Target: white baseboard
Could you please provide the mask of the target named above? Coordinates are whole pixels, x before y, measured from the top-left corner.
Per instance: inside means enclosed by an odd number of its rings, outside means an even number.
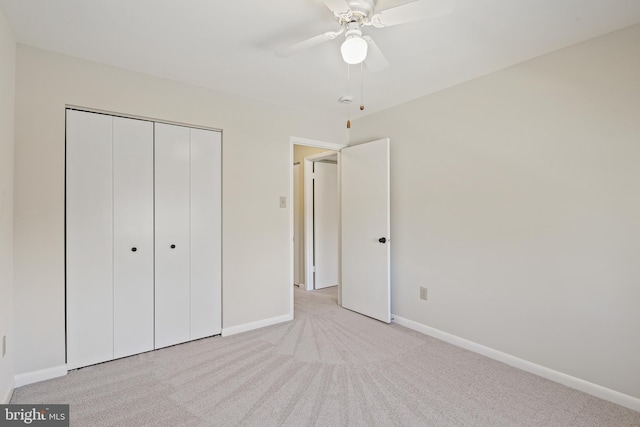
[[[293,320],[293,316],[289,314],[275,317],[252,322],[226,328],[222,328],[222,336],[224,337],[234,335],[240,333],[245,332],[280,323],[288,321]]]
[[[594,396],[628,408],[640,412],[640,399],[569,375],[502,352],[417,322],[392,314],[392,321],[398,324],[457,346],[466,349],[525,371],[578,390]]]
[[[9,387],[4,394],[0,399],[0,404],[9,404],[10,401],[15,387],[15,381],[11,380]]]
[[[14,380],[16,388],[26,385],[42,381],[67,375],[67,364],[58,366],[44,369],[36,371],[19,374],[15,375]]]

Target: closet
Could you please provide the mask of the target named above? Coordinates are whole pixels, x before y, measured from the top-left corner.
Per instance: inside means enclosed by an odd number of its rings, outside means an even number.
[[[73,369],[217,334],[221,331],[221,132],[89,112],[66,109],[66,271],[67,367]]]

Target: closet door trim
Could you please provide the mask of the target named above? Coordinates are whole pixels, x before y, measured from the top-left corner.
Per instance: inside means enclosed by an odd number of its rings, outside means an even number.
[[[165,124],[186,127],[192,129],[199,129],[213,131],[222,133],[223,130],[219,128],[215,128],[206,126],[196,125],[180,122],[153,118],[149,117],[122,113],[86,107],[69,104],[66,104],[66,111],[76,111],[106,115],[114,117],[126,118],[140,120],[155,123]]]

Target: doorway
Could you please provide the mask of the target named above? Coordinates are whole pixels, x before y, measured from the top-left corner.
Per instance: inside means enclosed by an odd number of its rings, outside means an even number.
[[[310,283],[307,277],[305,262],[304,200],[305,196],[304,186],[305,162],[303,158],[318,155],[330,151],[337,162],[338,153],[345,145],[328,142],[295,137],[290,137],[290,194],[289,199],[291,202],[290,219],[290,313],[293,317],[294,301],[294,287],[307,290]],[[338,282],[339,296],[340,294],[340,287]]]
[[[294,247],[293,261],[294,267],[294,285],[307,291],[338,285],[338,225],[339,221],[337,152],[331,150],[294,144],[293,180],[294,190],[292,202],[294,213],[294,231],[293,235]]]
[[[289,200],[293,200],[294,176],[293,156],[295,144],[337,151],[338,171],[339,210],[338,257],[338,304],[343,307],[387,323],[391,322],[390,305],[390,186],[389,137],[348,147],[334,144],[296,138],[291,138],[289,174],[290,180]],[[289,209],[290,221],[290,317],[294,318],[294,209]]]

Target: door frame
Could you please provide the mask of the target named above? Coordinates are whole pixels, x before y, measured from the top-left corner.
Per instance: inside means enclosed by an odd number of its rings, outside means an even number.
[[[315,201],[313,189],[313,163],[337,155],[338,157],[337,163],[338,167],[336,172],[339,178],[340,164],[340,152],[331,150],[327,153],[321,153],[305,157],[304,160],[304,175],[303,179],[304,191],[304,234],[305,238],[304,253],[305,281],[305,287],[307,291],[315,290],[315,276],[311,270],[314,265],[315,242],[314,237],[314,211]],[[340,183],[338,178],[338,210],[340,201]],[[340,253],[338,253],[338,259],[340,259]],[[338,220],[340,226],[340,217]]]
[[[340,159],[340,151],[348,145],[331,142],[292,136],[290,137],[289,152],[289,201],[288,205],[289,215],[289,286],[290,291],[289,314],[290,318],[294,319],[294,288],[293,284],[294,276],[294,219],[293,198],[294,194],[293,189],[293,171],[294,145],[300,145],[313,147],[336,151],[338,156],[338,163]],[[338,285],[339,299],[338,303],[341,304],[340,290],[340,282]],[[338,188],[340,185],[340,171],[338,167]]]

